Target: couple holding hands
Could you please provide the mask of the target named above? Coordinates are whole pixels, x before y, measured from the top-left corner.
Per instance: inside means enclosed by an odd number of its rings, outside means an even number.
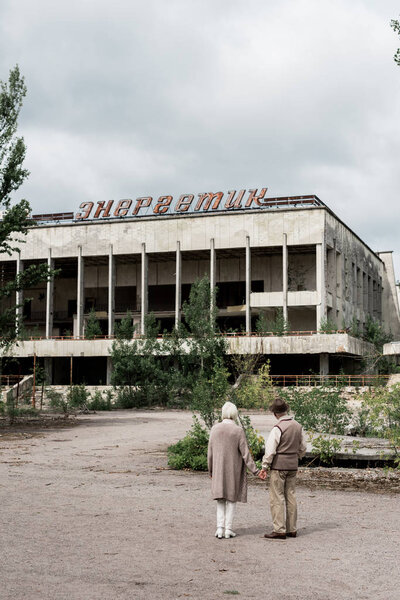
[[[217,501],[217,529],[215,535],[218,539],[236,537],[232,528],[236,502],[247,502],[247,469],[264,481],[270,472],[269,496],[273,527],[273,532],[264,534],[266,539],[284,539],[297,536],[297,507],[295,487],[298,464],[298,459],[304,456],[306,449],[306,440],[302,426],[288,414],[289,407],[282,399],[276,399],[269,408],[277,420],[267,440],[261,470],[258,469],[250,453],[243,428],[236,424],[238,413],[236,406],[230,402],[226,402],[222,408],[222,421],[211,428],[208,450],[208,466],[209,474],[212,479],[211,488],[212,498]]]

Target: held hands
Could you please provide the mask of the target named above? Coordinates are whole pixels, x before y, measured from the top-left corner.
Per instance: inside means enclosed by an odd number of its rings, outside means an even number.
[[[258,476],[262,481],[266,480],[267,476],[267,471],[263,469],[259,472]]]

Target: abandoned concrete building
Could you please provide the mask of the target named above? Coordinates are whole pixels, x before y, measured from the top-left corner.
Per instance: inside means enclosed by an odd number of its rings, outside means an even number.
[[[46,262],[61,272],[55,279],[27,292],[23,312],[25,339],[11,350],[26,373],[34,357],[43,362],[52,383],[68,383],[73,369],[74,383],[100,384],[109,381],[112,367],[109,356],[115,324],[130,310],[139,334],[143,331],[145,314],[152,311],[161,324],[161,330],[171,330],[182,317],[182,302],[188,298],[191,284],[204,275],[209,276],[211,288],[217,288],[218,326],[228,336],[230,352],[245,353],[259,352],[270,359],[272,373],[337,373],[341,369],[348,373],[357,372],[360,358],[365,351],[365,342],[349,333],[355,323],[361,330],[369,316],[381,323],[396,339],[400,339],[400,312],[391,252],[374,252],[316,196],[266,198],[265,189],[213,194],[185,195],[175,200],[169,195],[154,200],[150,197],[116,202],[82,203],[79,214],[33,215],[36,223],[30,230],[18,254],[2,257],[0,271],[3,282],[14,277],[28,265]],[[256,333],[256,320],[262,314],[272,322],[279,308],[289,330],[282,336]],[[104,337],[90,341],[85,339],[85,324],[91,308],[96,312]],[[22,293],[9,302],[21,304]],[[21,323],[22,308],[16,314],[17,323]]]

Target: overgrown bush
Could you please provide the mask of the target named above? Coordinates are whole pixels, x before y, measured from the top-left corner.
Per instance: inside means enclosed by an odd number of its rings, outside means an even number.
[[[396,384],[390,388],[378,388],[370,390],[361,396],[362,409],[364,410],[365,420],[368,425],[378,436],[388,440],[391,449],[394,455],[395,464],[400,468],[400,384]]]
[[[286,334],[290,329],[290,322],[284,319],[283,309],[280,307],[275,309],[274,319],[271,320],[266,317],[265,312],[262,311],[256,321],[256,332],[261,333],[271,333],[277,336],[282,336]]]
[[[271,378],[269,374],[270,366],[269,361],[261,366],[257,374],[248,373],[244,373],[237,379],[237,385],[232,391],[232,400],[238,408],[244,408],[248,409],[252,408],[263,409],[267,410],[274,398],[275,394]]]
[[[192,427],[183,439],[168,448],[168,465],[172,468],[177,470],[188,468],[195,470],[207,470],[207,454],[209,435],[208,428],[202,427],[197,417],[194,415]]]
[[[112,393],[110,390],[106,390],[103,395],[99,390],[96,390],[93,396],[88,403],[88,409],[94,411],[108,411],[113,408],[112,401]]]
[[[335,322],[328,318],[324,319],[321,319],[320,323],[319,332],[321,333],[332,334],[337,332],[337,326]]]
[[[312,435],[310,440],[312,445],[312,451],[315,456],[313,460],[318,459],[325,464],[331,465],[336,455],[341,449],[341,440],[327,435],[320,435],[322,434],[316,436]]]
[[[23,398],[20,398],[21,405],[17,406],[15,398],[10,397],[5,401],[0,401],[0,415],[7,417],[10,425],[14,423],[14,420],[18,417],[35,416],[39,414],[38,410],[27,404],[23,405]]]
[[[134,387],[130,386],[126,386],[122,387],[118,387],[116,390],[116,407],[123,409],[139,408],[146,405],[146,399],[141,391],[138,392]]]
[[[66,416],[72,412],[78,410],[87,412],[92,411],[111,410],[115,407],[112,401],[113,395],[111,391],[107,390],[103,393],[97,389],[94,393],[92,397],[85,386],[83,385],[70,386],[65,395],[51,388],[46,388],[46,395],[49,401],[49,406],[55,410],[62,412]]]
[[[254,460],[257,461],[261,459],[264,455],[265,443],[264,438],[260,435],[259,435],[257,430],[255,430],[248,415],[239,415],[239,420],[241,425],[244,430],[249,448]]]
[[[372,373],[376,372],[384,374],[391,373],[395,365],[393,359],[383,355],[383,345],[388,342],[392,341],[393,337],[391,333],[385,331],[382,324],[368,315],[362,335],[362,338],[373,345],[373,349],[368,354],[364,355],[362,363],[363,369],[367,373]]]
[[[193,423],[191,428],[184,438],[177,443],[168,448],[168,465],[174,469],[184,469],[203,470],[208,470],[207,455],[209,436],[209,429],[202,426],[198,418],[193,415]],[[245,432],[250,451],[255,461],[260,459],[263,455],[264,447],[264,439],[254,429],[248,416],[239,416],[239,420]]]
[[[67,394],[67,402],[70,408],[74,409],[83,410],[88,410],[88,405],[90,394],[87,390],[84,384],[79,385],[74,385],[69,387]]]
[[[66,418],[70,412],[70,407],[66,396],[59,392],[50,388],[46,390],[46,395],[49,401],[49,406],[55,410],[59,411],[63,413]]]
[[[343,395],[343,388],[335,388],[331,387],[306,389],[297,387],[293,387],[278,391],[280,395],[289,405],[291,410],[295,415],[295,418],[307,431],[342,435],[345,434],[351,419],[351,412]]]

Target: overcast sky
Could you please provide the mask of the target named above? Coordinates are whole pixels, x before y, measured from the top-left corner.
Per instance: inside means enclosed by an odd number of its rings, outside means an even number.
[[[390,27],[390,19],[399,17],[399,2],[392,0],[86,0],[3,0],[0,5],[0,79],[7,79],[9,70],[18,62],[28,88],[18,131],[24,135],[28,150],[26,165],[32,173],[15,198],[28,198],[34,212],[77,211],[80,202],[162,195],[269,187],[268,196],[316,194],[375,250],[395,250],[396,274],[400,278],[400,68],[392,61],[400,39]]]

